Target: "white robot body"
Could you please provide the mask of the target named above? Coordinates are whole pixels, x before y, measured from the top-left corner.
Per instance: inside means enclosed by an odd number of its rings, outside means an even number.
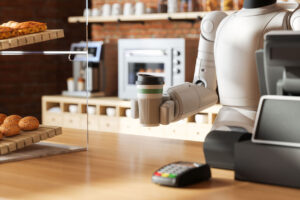
[[[219,91],[219,98],[222,105],[238,107],[247,107],[256,109],[260,98],[257,74],[255,58],[255,54],[256,50],[263,48],[263,37],[266,32],[273,30],[278,30],[287,29],[287,17],[289,12],[275,4],[274,5],[253,9],[244,9],[225,18],[219,26],[217,30],[214,52],[215,56],[216,72]]]
[[[211,105],[217,101],[216,87],[218,86],[219,96],[220,102],[223,106],[216,119],[213,126],[212,130],[239,131],[246,131],[251,133],[253,128],[256,111],[260,96],[258,82],[255,53],[259,49],[263,48],[264,35],[268,32],[274,30],[285,30],[287,29],[300,30],[300,8],[298,4],[286,4],[276,3],[271,5],[259,8],[243,9],[228,16],[223,12],[218,11],[207,14],[204,18],[201,24],[201,32],[193,84],[187,83],[169,88],[168,92],[169,98],[160,106],[160,118],[162,124],[169,124],[170,122],[179,120],[190,115],[194,114]]]

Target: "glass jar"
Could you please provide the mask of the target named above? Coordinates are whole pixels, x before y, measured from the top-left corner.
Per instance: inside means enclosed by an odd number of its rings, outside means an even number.
[[[243,8],[243,6],[244,0],[235,0],[235,4],[234,2],[235,6],[234,10],[235,8],[235,10],[239,10]]]
[[[197,0],[181,0],[180,3],[180,12],[189,12],[198,11],[198,7],[197,3],[198,4]]]
[[[160,0],[158,1],[157,12],[160,13],[167,13],[168,9],[168,1],[166,0]]]
[[[203,5],[204,11],[209,11],[220,10],[220,0],[203,0]]]
[[[205,10],[204,7],[205,9],[204,2],[206,1],[202,0],[198,0],[197,3],[197,11],[205,11]]]
[[[221,10],[223,11],[227,11],[234,10],[234,1],[236,0],[221,0]]]
[[[85,89],[85,79],[81,77],[79,79],[78,77],[77,86],[77,90],[80,91],[84,91]]]

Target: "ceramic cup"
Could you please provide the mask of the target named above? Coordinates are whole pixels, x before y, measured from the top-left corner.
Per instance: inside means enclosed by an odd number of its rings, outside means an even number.
[[[73,92],[75,90],[74,79],[72,78],[68,78],[67,81],[67,88],[69,92]]]
[[[125,112],[126,117],[130,118],[131,116],[131,109],[126,109]]]
[[[83,16],[86,16],[84,17],[89,16],[90,16],[91,12],[91,10],[89,9],[84,9]]]
[[[168,13],[176,13],[178,11],[177,0],[168,0]]]
[[[134,13],[133,5],[130,3],[125,3],[124,6],[123,11],[123,15],[128,16],[129,15],[133,15]]]
[[[195,122],[197,123],[204,124],[208,123],[208,116],[207,115],[197,114],[195,116]]]
[[[111,5],[109,4],[104,4],[102,7],[101,12],[102,10],[102,16],[106,17],[104,16],[110,16],[111,14]]]
[[[96,114],[96,107],[94,106],[88,106],[87,109],[87,113],[89,114],[93,114],[91,115]]]
[[[112,7],[112,15],[114,16],[121,15],[121,4],[117,3],[114,3]]]
[[[91,16],[101,16],[101,9],[97,8],[93,8],[91,11]]]
[[[76,105],[69,105],[69,112],[72,113],[77,113],[78,109],[78,106]]]
[[[111,117],[116,115],[116,110],[117,109],[113,108],[108,107],[107,109],[106,107],[106,112],[107,116],[111,116]]]
[[[145,4],[142,2],[137,2],[135,5],[135,15],[143,15],[145,12]]]
[[[145,12],[148,14],[155,13],[155,10],[153,8],[149,7],[147,7]]]

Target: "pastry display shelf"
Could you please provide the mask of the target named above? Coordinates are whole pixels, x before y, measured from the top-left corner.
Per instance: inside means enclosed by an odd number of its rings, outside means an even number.
[[[163,125],[156,127],[144,127],[140,124],[139,119],[132,119],[127,113],[131,106],[130,101],[121,100],[116,97],[102,97],[98,98],[89,98],[88,102],[88,106],[93,108],[94,114],[89,114],[88,121],[89,131],[107,132],[155,137],[197,141],[204,141],[204,139],[211,129],[218,112],[222,106],[220,105],[215,105],[179,122],[172,123],[169,125]],[[87,113],[88,111],[86,98],[70,97],[56,95],[54,96],[42,96],[42,118],[43,124],[50,125],[60,126],[64,128],[73,128],[83,130],[87,128]],[[108,114],[108,109],[112,109],[115,111],[112,116],[109,112]],[[75,112],[70,109],[70,106],[75,108]]]
[[[35,143],[37,143],[43,140],[62,134],[62,130],[60,127],[52,126],[48,126],[40,125],[40,126],[37,130],[31,131],[23,131],[18,135],[9,137],[5,137],[0,140],[0,155],[4,155],[24,148]]]
[[[99,16],[89,16],[88,18],[88,22],[91,23],[107,23],[128,22],[133,22],[154,21],[164,20],[177,21],[185,21],[183,20],[190,21],[201,20],[208,12],[183,12],[181,13],[155,13],[151,14],[135,15],[125,16],[121,15],[117,16],[109,16],[105,17]],[[86,17],[82,16],[73,16],[68,18],[69,23],[86,23]],[[227,14],[231,14],[235,11],[226,11]]]
[[[43,32],[31,34],[20,36],[15,37],[6,39],[0,40],[0,50],[3,50],[18,47],[46,41],[51,40],[62,38],[64,37],[64,30],[62,29],[54,29],[52,30],[47,30]]]

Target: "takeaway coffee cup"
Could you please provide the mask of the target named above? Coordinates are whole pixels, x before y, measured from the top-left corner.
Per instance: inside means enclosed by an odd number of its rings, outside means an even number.
[[[140,123],[145,126],[158,126],[160,122],[160,106],[162,102],[162,97],[164,81],[163,77],[159,77],[148,75],[143,74],[139,74],[138,76],[138,80],[136,82],[138,92],[137,95],[138,100],[139,112]]]

